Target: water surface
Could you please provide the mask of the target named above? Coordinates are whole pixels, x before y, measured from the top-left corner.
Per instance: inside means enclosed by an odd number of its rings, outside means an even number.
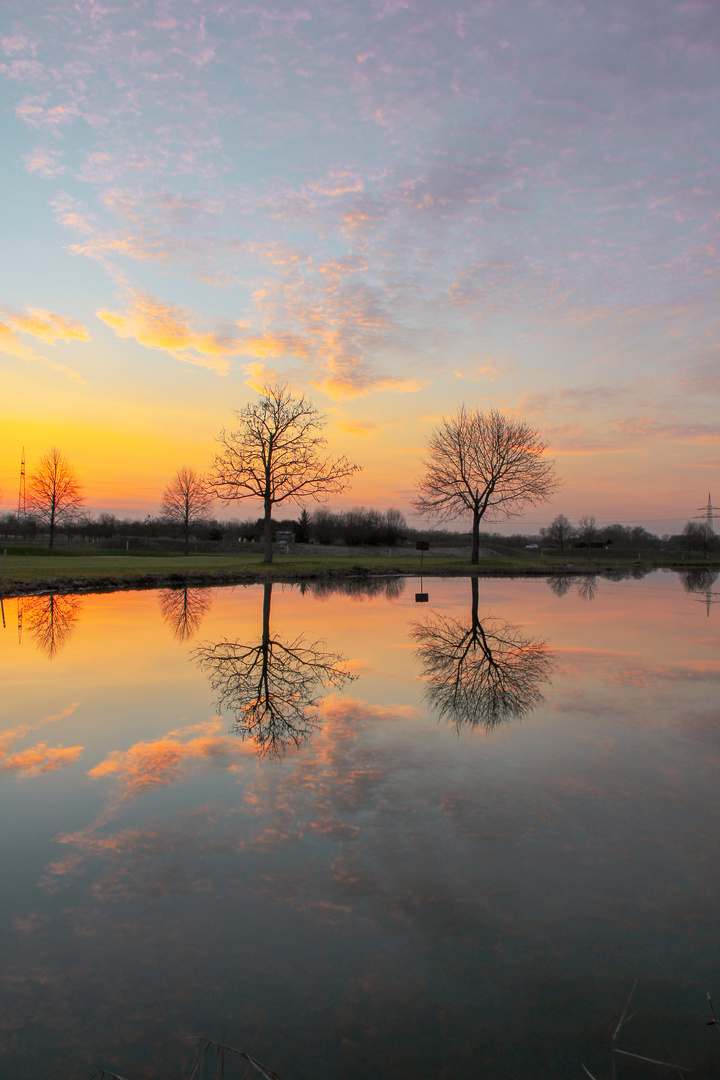
[[[102,1065],[131,1079],[181,1076],[193,1053],[183,1034],[201,1034],[243,1047],[288,1080],[328,1078],[561,1077],[610,1074],[609,1035],[635,979],[637,1013],[617,1044],[630,1051],[667,1059],[667,1047],[701,1076],[718,1075],[719,1033],[706,1025],[706,990],[720,1000],[718,926],[720,762],[720,624],[710,581],[693,583],[659,571],[641,580],[550,587],[541,580],[424,580],[429,603],[415,603],[420,582],[380,584],[356,595],[326,587],[254,587],[6,600],[0,640],[0,791],[2,831],[0,1072],[12,1077],[83,1077]],[[653,1076],[628,1059],[622,1076]]]

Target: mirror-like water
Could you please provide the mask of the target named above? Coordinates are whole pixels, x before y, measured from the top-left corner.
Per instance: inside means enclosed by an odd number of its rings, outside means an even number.
[[[616,1047],[667,1061],[669,1050],[703,1077],[720,1070],[720,1031],[707,1025],[706,990],[720,1002],[719,890],[720,624],[710,581],[685,582],[661,571],[638,581],[554,583],[499,580],[425,580],[429,603],[414,603],[420,582],[380,584],[356,595],[328,587],[267,587],[5,600],[0,638],[0,797],[2,829],[0,1073],[17,1078],[88,1076],[101,1065],[131,1079],[184,1076],[193,1051],[183,1034],[200,1034],[244,1048],[288,1080],[557,1077],[610,1075],[610,1035],[635,979],[637,1014],[621,1033]],[[623,1058],[623,1077],[656,1075],[635,1059]]]

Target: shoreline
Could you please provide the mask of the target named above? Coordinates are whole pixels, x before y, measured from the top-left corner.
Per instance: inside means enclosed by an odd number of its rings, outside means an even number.
[[[30,577],[26,580],[7,580],[0,585],[0,600],[60,593],[66,595],[191,588],[213,588],[263,584],[270,581],[280,584],[297,584],[316,581],[357,581],[421,577],[425,579],[461,577],[502,578],[540,578],[594,576],[619,579],[645,576],[654,570],[666,570],[678,573],[701,570],[720,571],[720,560],[684,562],[669,560],[635,562],[613,565],[605,561],[597,566],[586,563],[553,565],[526,564],[502,565],[502,560],[487,559],[484,564],[473,566],[468,563],[456,566],[429,567],[426,563],[422,569],[395,565],[368,567],[358,565],[297,568],[286,568],[274,563],[265,568],[240,569],[133,572],[123,575],[91,575],[77,574]]]

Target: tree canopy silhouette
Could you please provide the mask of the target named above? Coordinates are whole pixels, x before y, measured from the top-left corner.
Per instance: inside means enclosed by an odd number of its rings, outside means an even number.
[[[520,717],[544,701],[539,685],[549,679],[555,662],[553,653],[545,643],[525,636],[520,628],[492,615],[481,621],[478,614],[478,578],[472,579],[472,602],[470,620],[460,620],[437,612],[414,627],[410,636],[416,641],[426,683],[425,698],[441,718],[449,720],[458,730],[464,725],[491,729],[505,721]]]
[[[272,541],[271,522],[273,506],[288,500],[297,503],[309,498],[319,501],[343,491],[359,468],[344,457],[332,457],[326,451],[326,441],[320,433],[327,421],[304,396],[295,397],[286,385],[264,386],[259,401],[235,413],[240,425],[234,432],[222,431],[219,440],[222,450],[216,455],[210,478],[210,485],[215,495],[223,501],[261,499],[264,509],[264,562],[272,563]]]
[[[161,506],[162,516],[181,528],[186,552],[188,551],[190,533],[194,525],[208,519],[209,509],[213,501],[213,496],[208,490],[204,479],[190,467],[184,466],[177,470],[175,475],[164,491]]]
[[[559,485],[553,461],[542,457],[548,445],[528,425],[492,409],[487,412],[466,409],[464,404],[453,417],[444,418],[427,439],[428,457],[424,460],[425,472],[418,483],[422,494],[413,502],[416,510],[443,522],[469,513],[472,517],[472,564],[478,564],[480,522],[486,515],[492,521],[518,516],[525,505],[547,501]]]
[[[76,517],[84,502],[80,487],[74,471],[64,456],[57,448],[53,447],[40,459],[37,467],[27,480],[27,509],[49,527],[49,547],[53,547],[56,526],[69,521]]]
[[[354,677],[343,667],[346,659],[343,655],[327,650],[321,641],[308,641],[303,635],[287,641],[270,631],[272,583],[266,582],[263,588],[263,610],[262,633],[258,641],[246,643],[224,639],[216,643],[203,643],[194,652],[194,657],[209,677],[219,708],[235,713],[235,730],[242,738],[254,741],[261,756],[280,757],[289,743],[300,746],[320,722],[316,707],[329,687],[339,688]]]

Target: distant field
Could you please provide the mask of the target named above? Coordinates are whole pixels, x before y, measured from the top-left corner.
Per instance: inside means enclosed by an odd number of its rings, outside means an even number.
[[[261,554],[252,551],[229,554],[123,553],[36,549],[8,550],[0,590],[5,596],[34,587],[39,591],[65,587],[69,590],[163,587],[183,584],[218,584],[272,577],[280,580],[355,574],[420,574],[420,555],[414,549],[320,548],[309,545],[292,549],[289,554],[277,549],[271,566],[263,563]],[[611,558],[605,553],[547,553],[518,551],[510,553],[488,552],[483,554],[477,572],[484,574],[602,573],[664,567],[678,569],[694,567],[712,568],[720,566],[719,562],[680,553],[614,554]],[[472,572],[469,549],[457,548],[433,549],[425,553],[423,570],[427,576],[447,574],[468,574]]]

